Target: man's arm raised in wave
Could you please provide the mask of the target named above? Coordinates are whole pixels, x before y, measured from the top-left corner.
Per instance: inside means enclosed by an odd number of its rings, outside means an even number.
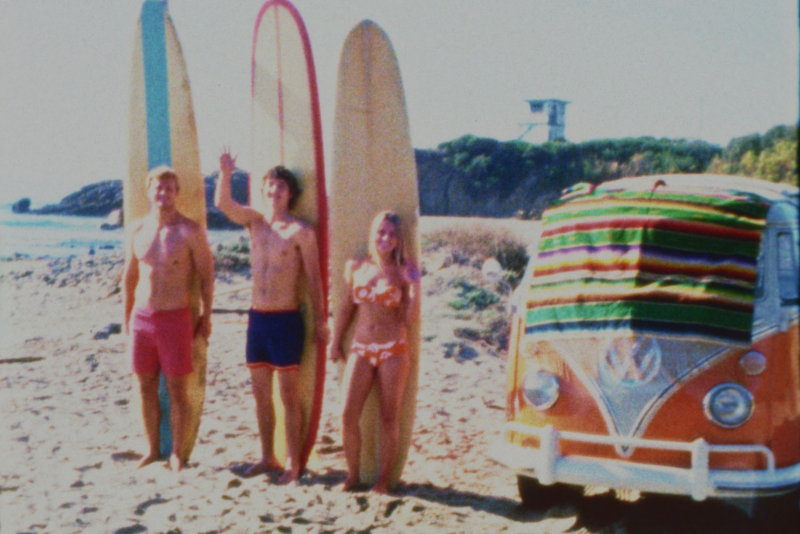
[[[249,226],[254,219],[258,219],[262,216],[259,212],[247,206],[241,205],[232,198],[231,189],[231,179],[235,166],[235,160],[226,149],[220,157],[220,164],[219,181],[216,185],[215,195],[214,199],[215,205],[221,211],[233,222],[245,226]],[[250,195],[253,196],[253,188],[251,183],[251,188]]]

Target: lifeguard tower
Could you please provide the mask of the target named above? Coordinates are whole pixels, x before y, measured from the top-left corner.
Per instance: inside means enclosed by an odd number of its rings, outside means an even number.
[[[521,123],[525,130],[517,139],[521,140],[529,134],[537,125],[547,124],[549,129],[548,132],[547,141],[566,140],[565,135],[565,120],[566,106],[571,102],[563,100],[550,98],[552,99],[546,99],[526,100],[534,116],[532,121]]]

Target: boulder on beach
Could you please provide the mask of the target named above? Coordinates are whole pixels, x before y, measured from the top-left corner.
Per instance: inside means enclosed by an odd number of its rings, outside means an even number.
[[[26,197],[16,202],[12,205],[12,212],[21,214],[30,212],[31,199]]]
[[[99,227],[103,230],[112,230],[120,228],[123,226],[123,213],[121,207],[120,209],[116,209],[111,212],[106,219]]]

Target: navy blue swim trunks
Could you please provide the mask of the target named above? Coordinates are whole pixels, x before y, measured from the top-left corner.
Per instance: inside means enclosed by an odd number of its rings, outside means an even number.
[[[264,312],[251,309],[249,313],[246,348],[246,360],[248,368],[267,367],[280,370],[298,368],[304,346],[305,330],[302,312],[298,311],[274,311]]]

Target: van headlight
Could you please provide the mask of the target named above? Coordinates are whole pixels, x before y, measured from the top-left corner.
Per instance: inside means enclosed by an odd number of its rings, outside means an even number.
[[[726,428],[735,428],[745,423],[752,414],[754,403],[752,394],[741,385],[733,383],[724,383],[716,386],[709,391],[703,401],[703,407],[706,415],[713,423]]]
[[[527,372],[523,378],[522,387],[523,396],[525,400],[529,405],[538,410],[545,410],[553,406],[558,398],[560,390],[560,385],[558,379],[547,371],[540,369],[534,369]]]

